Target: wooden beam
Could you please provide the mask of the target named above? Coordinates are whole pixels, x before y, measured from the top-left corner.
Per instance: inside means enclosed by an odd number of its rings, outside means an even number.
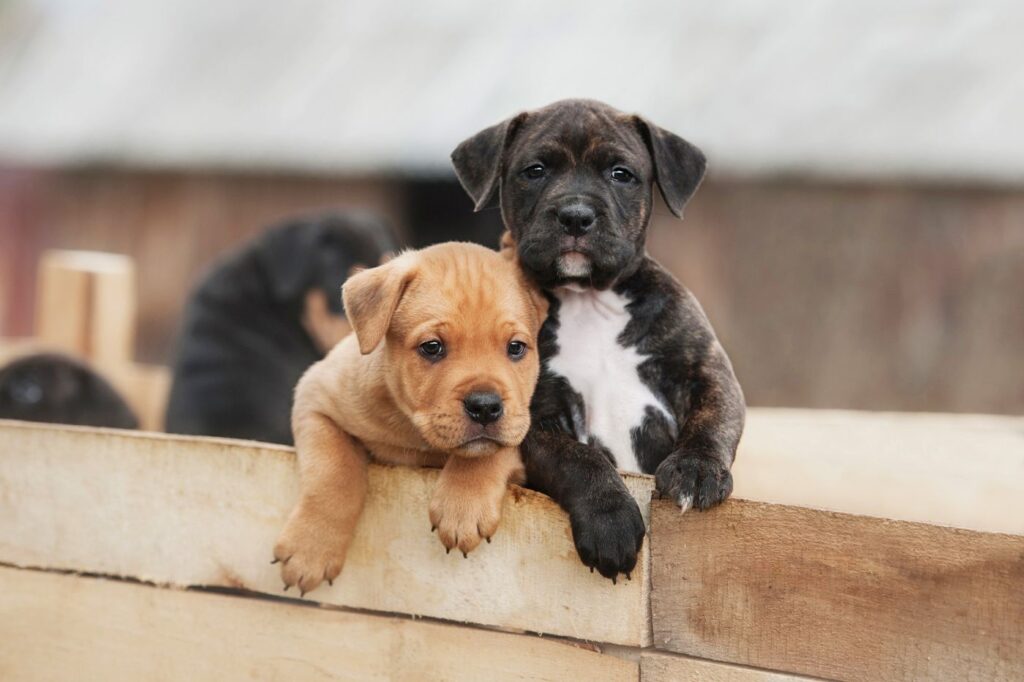
[[[646,650],[640,655],[640,682],[676,682],[682,680],[694,680],[700,682],[791,682],[810,678],[727,664]]]
[[[980,532],[735,500],[712,511],[681,516],[669,501],[652,503],[652,612],[655,647],[693,656],[836,679],[855,680],[967,679],[1024,679],[1024,537]]]
[[[44,253],[39,264],[39,290],[36,312],[36,336],[41,344],[102,364],[128,363],[132,361],[136,318],[136,300],[133,261],[126,256],[94,252],[56,250]]]
[[[574,679],[615,682],[635,681],[638,664],[541,637],[500,633],[480,629],[308,607],[285,602],[162,588],[108,580],[0,567],[0,676],[5,679],[102,680],[202,680],[261,679],[300,680],[559,680]]]
[[[269,564],[272,546],[297,496],[299,485],[291,448],[227,440],[0,422],[0,562],[23,566],[77,570],[182,586],[228,586],[282,596],[278,567]],[[307,595],[307,600],[379,611],[421,615],[625,645],[646,645],[650,640],[649,601],[649,556],[645,546],[632,580],[614,584],[585,569],[577,557],[566,516],[548,497],[516,488],[506,501],[502,524],[494,539],[464,558],[458,552],[447,555],[430,528],[427,509],[437,470],[372,466],[369,501],[340,579]],[[652,484],[650,477],[630,476],[627,482],[639,500],[649,500]]]
[[[751,409],[733,470],[736,497],[746,499],[951,526],[982,531],[1024,534],[1024,418],[978,415],[883,413],[823,410],[769,409]]]

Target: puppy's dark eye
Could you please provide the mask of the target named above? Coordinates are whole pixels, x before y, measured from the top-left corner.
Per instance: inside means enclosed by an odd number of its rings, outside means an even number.
[[[510,358],[516,360],[521,358],[526,354],[527,346],[524,342],[518,341],[511,341],[507,347],[507,352]]]
[[[544,165],[539,163],[535,163],[527,167],[521,172],[523,176],[529,179],[538,179],[542,177],[546,174],[546,169]]]
[[[444,344],[438,340],[430,340],[419,345],[419,353],[427,359],[435,361],[440,359],[444,356],[445,350]]]
[[[623,167],[614,167],[611,172],[611,178],[615,181],[621,183],[630,183],[636,178],[631,171]]]

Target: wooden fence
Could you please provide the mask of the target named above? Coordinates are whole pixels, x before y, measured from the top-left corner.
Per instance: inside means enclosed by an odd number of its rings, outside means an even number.
[[[654,499],[651,477],[626,476],[651,529],[632,580],[612,584],[579,564],[565,513],[543,495],[515,487],[494,540],[469,555],[447,554],[429,529],[426,508],[437,471],[398,467],[371,466],[369,502],[341,577],[301,598],[283,591],[270,551],[299,490],[291,448],[241,441],[0,421],[0,680],[446,679],[451,680],[778,680],[804,676],[838,679],[1024,679],[1024,418],[754,409],[735,464],[735,497],[714,511],[680,513],[670,502]],[[159,405],[164,370],[136,366],[123,356],[96,361],[143,379],[118,383],[134,405]],[[91,338],[79,322],[50,338]]]

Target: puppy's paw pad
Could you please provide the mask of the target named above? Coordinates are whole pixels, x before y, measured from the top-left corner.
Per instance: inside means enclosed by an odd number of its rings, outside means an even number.
[[[731,494],[733,485],[732,475],[728,468],[716,459],[697,456],[685,456],[679,452],[668,457],[656,470],[656,487],[660,494],[676,502],[683,513],[692,507],[703,510],[722,502]]]
[[[347,540],[344,531],[326,517],[298,508],[289,520],[274,549],[275,562],[279,563],[285,590],[293,586],[297,587],[301,597],[317,587],[324,581],[331,583],[340,573],[344,563],[347,550]]]
[[[486,496],[440,495],[434,497],[430,507],[430,519],[442,543],[449,552],[455,548],[465,556],[485,540],[489,542],[499,525],[501,513],[501,498],[495,499]]]
[[[638,505],[628,492],[616,490],[604,495],[596,496],[577,506],[570,515],[574,542],[581,561],[592,570],[596,569],[602,576],[616,582],[619,574],[629,575],[636,566],[638,553],[642,545],[646,530]]]

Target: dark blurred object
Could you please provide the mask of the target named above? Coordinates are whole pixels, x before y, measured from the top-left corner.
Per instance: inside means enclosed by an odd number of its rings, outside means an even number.
[[[391,228],[377,217],[353,212],[320,215],[296,219],[274,228],[217,264],[192,294],[187,304],[173,372],[173,381],[166,419],[167,432],[219,436],[292,444],[290,416],[293,388],[302,374],[340,337],[344,325],[340,288],[353,267],[377,265],[383,256],[396,248]]]
[[[498,204],[477,213],[473,213],[473,204],[457,182],[446,179],[424,180],[407,183],[405,187],[405,220],[410,227],[410,238],[414,247],[418,248],[445,241],[470,241],[492,248],[496,248],[504,228]]]
[[[0,369],[0,418],[38,422],[132,429],[138,428],[138,419],[120,395],[104,378],[82,363],[68,356],[43,353],[15,359]]]

